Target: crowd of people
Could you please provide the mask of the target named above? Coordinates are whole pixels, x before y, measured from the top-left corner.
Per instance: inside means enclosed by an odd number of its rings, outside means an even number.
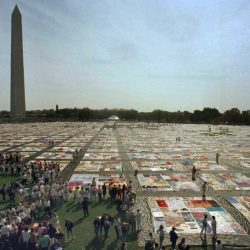
[[[0,165],[5,170],[1,173],[4,175],[19,176],[18,181],[9,182],[0,187],[0,192],[2,196],[1,202],[10,206],[5,210],[0,212],[0,249],[3,250],[27,249],[31,250],[40,249],[45,250],[50,247],[51,250],[62,249],[61,243],[59,242],[62,237],[60,230],[60,222],[58,217],[54,211],[62,205],[69,192],[69,187],[67,182],[61,182],[57,180],[60,172],[60,168],[59,164],[51,162],[32,162],[23,164],[21,160],[21,154],[15,153],[1,154],[0,155]]]
[[[108,237],[110,225],[114,225],[116,231],[117,239],[121,239],[122,245],[122,249],[126,249],[126,245],[129,227],[130,223],[132,225],[131,230],[135,231],[141,229],[141,214],[139,210],[134,214],[130,212],[131,217],[128,216],[128,212],[135,202],[136,196],[132,189],[132,182],[128,185],[97,185],[97,181],[93,178],[92,183],[84,187],[78,185],[74,190],[70,190],[69,183],[60,181],[59,175],[60,171],[59,164],[51,162],[31,162],[23,165],[21,159],[21,154],[0,154],[0,165],[4,167],[3,175],[19,176],[19,180],[2,185],[0,189],[2,196],[1,202],[7,205],[9,202],[9,208],[4,211],[0,212],[0,250],[7,250],[24,249],[33,250],[38,249],[45,250],[49,249],[53,250],[58,249],[62,249],[64,236],[61,222],[55,211],[62,206],[64,202],[72,199],[76,205],[81,204],[85,216],[89,216],[89,202],[101,201],[109,196],[110,202],[115,202],[118,216],[114,217],[104,214],[94,221],[95,234],[98,237],[104,233],[104,237]],[[64,224],[67,240],[74,239],[75,237],[73,232],[74,224],[70,219],[67,219]]]
[[[114,217],[108,214],[104,213],[94,219],[93,223],[94,233],[97,238],[101,239],[105,239],[109,237],[109,231],[112,225],[115,230],[117,240],[121,241],[121,250],[127,250],[127,245],[129,232],[136,236],[142,229],[142,214],[140,210],[134,208],[136,195],[132,188],[131,180],[128,185],[119,185],[108,184],[98,185],[95,178],[86,186],[76,186],[72,191],[68,182],[59,181],[60,164],[51,162],[30,162],[23,165],[20,153],[12,153],[4,154],[0,153],[0,159],[1,173],[4,175],[19,176],[19,181],[7,183],[0,187],[0,191],[2,196],[2,203],[9,203],[9,208],[4,211],[0,212],[0,250],[15,250],[23,249],[34,250],[38,249],[45,250],[52,249],[50,250],[62,249],[65,237],[68,241],[76,238],[73,231],[74,223],[68,218],[62,223],[55,212],[66,202],[72,200],[77,206],[81,206],[85,217],[89,216],[89,203],[94,202],[99,202],[108,199],[116,204],[117,213]],[[154,238],[151,232],[146,242],[145,249],[165,249],[163,242],[166,234],[161,225],[158,231],[159,237],[158,241]],[[178,236],[173,227],[169,234],[172,249],[188,250],[190,248],[184,237],[177,245]],[[205,214],[202,224],[203,225],[201,233],[206,235],[207,223],[207,218]],[[216,238],[216,221],[213,217],[212,223],[213,237]],[[207,187],[205,181],[201,189],[204,198]],[[191,177],[195,180],[195,174],[196,170],[194,166]],[[217,240],[216,245],[217,249],[220,250],[221,242]],[[64,238],[62,225],[64,225],[66,233]],[[76,150],[75,157],[80,153]]]

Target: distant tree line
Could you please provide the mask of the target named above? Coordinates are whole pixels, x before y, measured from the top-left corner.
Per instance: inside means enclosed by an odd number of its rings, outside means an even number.
[[[70,120],[79,121],[92,121],[103,120],[113,115],[118,116],[121,120],[134,121],[158,122],[165,123],[190,123],[229,124],[250,125],[250,111],[245,111],[241,112],[238,108],[234,108],[227,110],[223,113],[221,113],[215,108],[209,108],[207,107],[202,110],[194,110],[194,112],[184,111],[171,112],[158,109],[151,112],[139,112],[133,109],[128,110],[124,109],[105,109],[97,110],[86,108],[78,109],[80,108],[66,108],[54,110],[55,109],[45,110],[26,111],[27,119],[25,120],[34,121],[50,121],[61,120],[66,121]],[[1,111],[0,114],[1,119],[9,120],[9,111]]]

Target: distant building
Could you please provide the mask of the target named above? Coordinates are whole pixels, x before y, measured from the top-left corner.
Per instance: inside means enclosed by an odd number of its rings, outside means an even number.
[[[56,112],[58,112],[59,111],[58,104],[56,106]]]

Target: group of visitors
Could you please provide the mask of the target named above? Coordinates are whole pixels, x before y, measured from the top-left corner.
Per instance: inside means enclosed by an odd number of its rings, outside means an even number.
[[[149,250],[164,249],[163,243],[165,238],[165,233],[163,225],[160,225],[159,230],[158,228],[157,232],[159,235],[159,245],[156,241],[152,233],[149,233],[149,237],[146,241],[145,249]],[[180,250],[186,250],[190,249],[190,245],[187,244],[185,238],[181,238],[181,240],[177,245],[177,241],[179,238],[178,234],[176,232],[176,228],[172,227],[171,231],[169,233],[169,239],[171,243],[171,249],[176,249],[176,247]],[[215,249],[218,250],[222,250],[222,248],[221,241],[217,239],[217,224],[215,216],[212,216],[211,229],[212,227],[212,236],[215,241],[216,239],[215,245]],[[207,219],[208,217],[206,213],[202,221],[202,229],[200,233],[201,238],[204,231],[204,236],[206,237],[207,230],[208,224]]]
[[[100,218],[100,223],[96,222],[96,234],[98,235],[104,232],[104,236],[108,238],[109,228],[113,223],[116,230],[117,238],[122,239],[122,243],[127,243],[127,233],[129,229],[129,222],[133,225],[131,230],[135,230],[133,219],[126,221],[124,215],[134,203],[136,197],[134,192],[132,192],[132,186],[131,181],[129,186],[123,185],[97,185],[97,180],[93,178],[92,183],[84,187],[76,187],[74,191],[69,189],[69,183],[58,180],[60,169],[60,165],[52,162],[42,162],[23,164],[19,161],[15,160],[9,160],[10,157],[1,155],[1,165],[5,166],[6,170],[6,174],[11,174],[6,169],[20,163],[20,171],[14,171],[13,175],[17,174],[20,178],[20,181],[4,184],[0,189],[2,196],[2,202],[5,203],[9,202],[11,208],[0,213],[0,250],[5,249],[26,249],[33,250],[38,248],[44,250],[50,248],[52,250],[57,249],[61,249],[60,237],[62,237],[62,229],[60,221],[55,211],[62,206],[65,201],[73,200],[76,204],[81,204],[85,216],[89,216],[89,202],[106,200],[107,193],[111,202],[115,202],[118,213],[118,217],[113,219],[110,215],[103,214]],[[68,219],[63,223],[66,230],[67,241],[75,238],[73,231],[74,223]],[[136,217],[137,225],[137,229],[141,228],[141,214],[139,211]],[[123,244],[125,250],[126,244]]]
[[[61,207],[65,201],[72,199],[77,205],[81,205],[85,217],[89,216],[89,202],[100,202],[109,198],[111,202],[115,202],[118,215],[113,217],[105,213],[95,218],[93,222],[94,230],[96,237],[101,237],[108,238],[110,227],[113,226],[115,230],[117,239],[121,241],[121,249],[125,250],[128,239],[129,231],[136,235],[142,228],[142,214],[140,210],[134,208],[136,196],[132,189],[132,182],[130,181],[128,186],[124,185],[116,185],[108,184],[98,185],[94,177],[91,183],[86,186],[76,186],[74,190],[70,190],[68,182],[63,182],[58,180],[60,169],[59,164],[51,162],[31,162],[23,165],[21,159],[21,154],[17,153],[12,153],[4,154],[0,153],[0,165],[3,169],[4,175],[18,175],[21,181],[4,184],[0,189],[3,203],[9,202],[11,208],[0,213],[0,250],[6,249],[7,250],[23,249],[34,250],[38,248],[42,250],[46,250],[50,248],[51,250],[62,249],[63,243],[61,239],[63,238],[61,222],[55,211]],[[159,243],[157,243],[151,232],[147,241],[148,249],[164,249],[163,243],[165,236],[162,224],[158,230],[159,236]],[[178,236],[173,227],[169,234],[172,249],[176,248],[183,250],[189,248],[184,237],[177,245]],[[67,240],[76,239],[73,232],[74,224],[69,218],[63,224],[66,231]],[[205,215],[202,224],[202,230],[200,235],[207,233],[207,215]],[[213,215],[211,227],[212,226],[213,237],[217,239],[216,230],[217,226],[215,218]],[[202,188],[203,198],[207,189],[206,182],[204,182]],[[195,180],[196,169],[194,167],[192,171],[192,179]],[[221,242],[217,240],[216,245],[218,250],[220,250]],[[75,158],[80,152],[75,151]]]
[[[132,189],[132,182],[130,182],[128,186],[124,185],[123,186],[119,185],[111,185],[111,184],[107,187],[110,201],[116,203],[116,208],[118,213],[117,216],[113,217],[104,213],[103,215],[96,218],[93,223],[96,237],[102,236],[102,232],[104,232],[104,237],[107,238],[110,226],[113,225],[116,233],[116,238],[122,242],[123,249],[125,249],[126,244],[128,239],[128,235],[129,231],[136,233],[140,231],[142,227],[141,223],[141,219],[142,215],[140,210],[138,208],[135,213],[133,206],[135,202],[136,196]],[[101,189],[104,192],[98,192],[98,197],[100,201],[106,197],[106,188],[104,183]],[[92,184],[93,189],[93,183],[95,180],[93,177]],[[100,187],[97,188],[100,190]]]
[[[61,206],[68,196],[69,190],[67,182],[61,182],[57,180],[60,169],[59,164],[51,162],[45,162],[22,164],[18,160],[10,161],[11,157],[1,154],[1,165],[3,165],[5,169],[15,166],[20,166],[20,170],[14,171],[13,175],[17,174],[21,177],[19,181],[10,182],[0,187],[2,198],[1,202],[5,203],[9,202],[10,208],[4,211],[0,212],[0,250],[6,250],[25,249],[34,250],[38,248],[44,250],[49,249],[53,250],[62,249],[59,239],[62,238],[60,222],[58,217],[54,211]],[[9,170],[5,170],[5,174],[9,174]],[[12,170],[10,174],[12,175]]]

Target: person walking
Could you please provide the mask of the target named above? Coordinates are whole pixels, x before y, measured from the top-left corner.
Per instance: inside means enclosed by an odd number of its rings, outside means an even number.
[[[159,242],[160,246],[159,246],[161,250],[163,243],[165,234],[164,231],[163,225],[160,225],[159,230],[158,228],[157,232],[159,235]]]
[[[171,245],[172,250],[176,249],[175,248],[178,237],[177,233],[175,232],[176,228],[174,227],[171,228],[173,229],[169,232]]]
[[[205,214],[203,219],[202,222],[202,229],[200,233],[200,237],[202,236],[203,230],[204,232],[204,236],[206,237],[208,223],[207,220],[207,214]]]
[[[86,198],[85,196],[82,202],[82,207],[84,214],[85,217],[89,215],[88,207],[89,207],[87,196]]]
[[[212,216],[212,224],[211,222],[212,230],[213,238],[216,239],[217,237],[217,222],[215,216]]]

